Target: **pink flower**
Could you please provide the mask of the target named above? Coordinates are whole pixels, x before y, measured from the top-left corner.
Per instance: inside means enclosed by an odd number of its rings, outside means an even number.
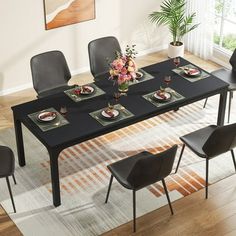
[[[119,75],[118,78],[117,82],[119,85],[125,82],[125,78],[124,75]]]
[[[135,61],[133,59],[135,54],[131,48],[128,48],[128,50],[126,50],[126,54],[119,54],[115,55],[117,56],[115,60],[112,60],[114,61],[110,63],[110,71],[109,69],[110,76],[109,78],[114,81],[115,81],[119,84],[126,83],[124,82],[130,81],[136,78],[136,74],[137,68]]]
[[[126,75],[128,71],[127,70],[124,66],[121,70],[121,74],[125,75],[125,73]]]
[[[112,62],[112,67],[117,70],[121,70],[124,66],[124,63],[122,59],[117,59]]]
[[[130,75],[124,75],[120,74],[117,81],[118,83],[119,84],[120,84],[130,81],[131,77]]]
[[[130,77],[131,75],[132,79],[134,79],[138,76],[136,76],[136,72],[130,72]]]

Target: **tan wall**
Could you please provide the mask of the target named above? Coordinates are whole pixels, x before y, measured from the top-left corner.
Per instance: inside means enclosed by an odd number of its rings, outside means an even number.
[[[159,47],[166,43],[167,31],[162,28],[157,28],[148,21],[147,15],[154,10],[159,8],[158,0],[96,0],[96,19],[89,21],[46,31],[44,27],[44,21],[43,0],[15,0],[5,1],[1,0],[0,11],[1,18],[0,25],[0,55],[0,95],[7,91],[11,91],[29,86],[31,82],[31,75],[29,63],[31,57],[36,54],[53,49],[61,50],[65,55],[72,72],[87,68],[89,64],[88,60],[87,47],[89,41],[96,38],[109,35],[113,35],[117,37],[121,43],[123,49],[127,43],[137,44],[137,49],[141,51]]]

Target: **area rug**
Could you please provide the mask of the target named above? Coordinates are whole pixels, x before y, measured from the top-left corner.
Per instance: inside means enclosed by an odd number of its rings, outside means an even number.
[[[17,186],[11,181],[17,211],[14,215],[5,180],[0,178],[0,186],[1,190],[0,199],[1,204],[24,236],[71,235],[99,235],[120,225],[132,220],[132,192],[123,188],[115,180],[112,187],[108,204],[104,204],[110,175],[106,165],[144,150],[157,153],[175,144],[181,145],[178,137],[210,124],[216,124],[218,96],[208,100],[207,108],[202,108],[204,100],[184,107],[176,112],[172,111],[162,115],[149,119],[119,130],[68,148],[61,153],[59,159],[59,164],[62,205],[56,208],[52,205],[49,159],[45,147],[24,127],[24,135],[26,158],[27,165],[23,168],[16,165],[16,172]],[[178,173],[170,175],[166,180],[172,202],[197,191],[203,188],[205,183],[205,162],[186,148]],[[137,192],[137,216],[143,215],[167,204],[166,197],[161,183],[157,183]],[[220,180],[234,173],[230,152],[210,161],[210,184]],[[16,152],[14,133],[13,129],[0,130],[0,143],[11,147]],[[175,164],[176,166],[180,150],[179,146]],[[232,122],[235,115],[235,109],[232,109]]]

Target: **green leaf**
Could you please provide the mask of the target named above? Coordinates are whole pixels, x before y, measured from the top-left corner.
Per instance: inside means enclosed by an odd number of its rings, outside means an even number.
[[[181,39],[184,35],[190,31],[194,30],[199,24],[192,24],[193,20],[196,15],[196,13],[192,13],[191,15],[187,16],[185,14],[185,8],[186,0],[163,0],[161,7],[160,5],[161,10],[159,11],[155,11],[148,15],[151,22],[156,24],[157,25],[167,25],[172,35],[174,44]]]

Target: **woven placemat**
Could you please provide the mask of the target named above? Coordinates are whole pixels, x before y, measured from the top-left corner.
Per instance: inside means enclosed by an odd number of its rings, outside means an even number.
[[[42,131],[46,131],[61,127],[62,126],[69,124],[69,121],[53,108],[47,108],[49,109],[42,110],[28,115],[28,116]],[[43,112],[47,112],[46,111],[52,112],[56,112],[57,115],[55,119],[49,122],[40,121],[38,118],[38,115]]]
[[[201,80],[210,76],[210,74],[209,74],[204,71],[200,70],[201,72],[199,76],[195,77],[190,77],[185,74],[183,70],[184,67],[193,68],[197,68],[194,65],[190,64],[186,65],[172,70],[173,71],[179,75],[183,78],[191,82],[195,82],[199,80]]]
[[[140,69],[137,71],[143,73],[143,76],[139,79],[133,80],[135,81],[130,82],[129,86],[131,86],[135,84],[141,83],[151,79],[154,79],[155,77],[148,73],[144,70],[142,69]]]
[[[132,113],[120,104],[116,104],[115,106],[114,104],[114,109],[118,110],[119,112],[119,114],[117,118],[113,119],[107,119],[102,116],[101,113],[105,108],[89,113],[89,114],[101,124],[104,126],[112,124],[117,122],[131,117],[135,115]]]
[[[143,99],[144,98],[148,101],[150,102],[157,107],[160,107],[165,106],[171,103],[173,103],[180,100],[184,99],[185,97],[174,90],[170,88],[168,88],[165,90],[171,94],[171,99],[165,102],[163,101],[161,102],[154,98],[154,96],[153,96],[156,92],[156,91],[149,93],[145,95],[143,95]]]
[[[71,89],[69,89],[63,92],[66,94],[66,95],[70,97],[73,101],[78,102],[89,99],[95,97],[105,94],[105,92],[93,83],[89,84],[86,84],[94,88],[94,92],[91,94],[82,95],[78,95],[74,93],[75,89],[78,89],[78,87],[75,87]]]

